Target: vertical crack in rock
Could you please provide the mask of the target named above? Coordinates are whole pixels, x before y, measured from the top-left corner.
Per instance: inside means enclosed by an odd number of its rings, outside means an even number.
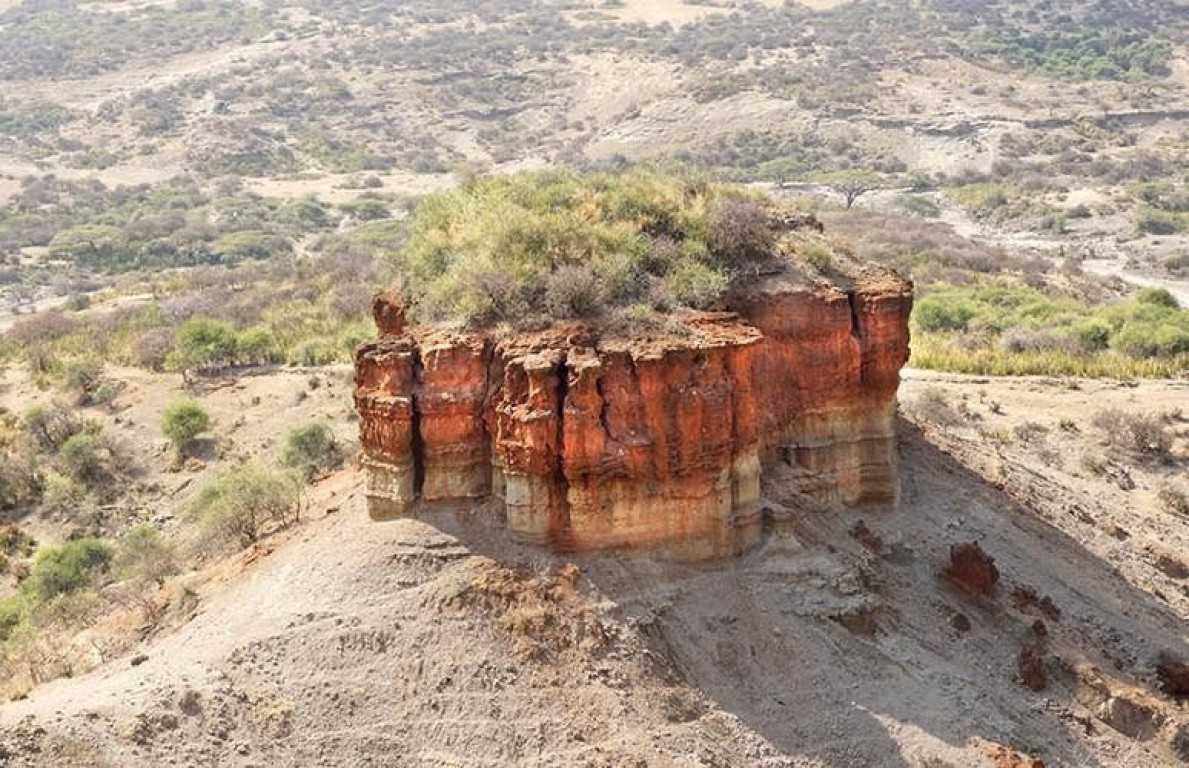
[[[566,354],[563,353],[557,367],[557,411],[555,472],[554,510],[552,510],[554,518],[551,528],[555,546],[565,551],[574,550],[574,544],[571,529],[569,490],[565,464],[565,416],[568,404],[567,400],[569,392],[569,371]]]
[[[865,352],[863,341],[863,332],[861,322],[860,299],[855,290],[851,290],[846,293],[850,312],[850,333],[860,350],[859,381],[860,386],[867,382],[867,369],[870,363]]]
[[[852,290],[846,293],[849,307],[851,323],[851,335],[860,341],[862,337],[860,315],[859,298],[856,291]]]
[[[485,456],[490,464],[494,450],[494,437],[487,416],[493,390],[492,383],[492,371],[495,354],[494,346],[489,339],[484,339],[481,355],[482,360],[483,380],[482,396],[479,400],[478,413],[477,417]],[[490,493],[490,479],[487,489]]]
[[[602,429],[609,441],[615,439],[612,433],[610,421],[610,402],[604,390],[604,378],[603,371],[600,372],[595,381],[595,388],[600,400],[600,406],[598,416]]]
[[[425,449],[421,426],[421,406],[419,395],[421,390],[423,375],[423,365],[419,348],[414,346],[411,357],[412,371],[412,386],[410,396],[411,407],[410,446],[412,463],[413,479],[413,499],[421,498],[425,477]]]

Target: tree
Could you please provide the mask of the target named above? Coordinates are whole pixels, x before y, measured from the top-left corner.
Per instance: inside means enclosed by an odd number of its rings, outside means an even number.
[[[196,519],[206,535],[206,545],[219,548],[231,543],[244,547],[252,544],[271,529],[283,527],[296,522],[298,518],[302,493],[300,480],[295,474],[270,468],[257,461],[252,461],[235,468],[222,472],[205,485],[188,507],[188,514]]]
[[[165,409],[162,416],[162,433],[174,444],[179,456],[184,455],[198,436],[210,428],[211,420],[206,411],[194,400],[181,400],[170,404]]]
[[[886,180],[879,174],[871,171],[860,169],[849,169],[820,175],[815,180],[844,197],[847,209],[851,209],[858,198],[870,191],[886,187]]]

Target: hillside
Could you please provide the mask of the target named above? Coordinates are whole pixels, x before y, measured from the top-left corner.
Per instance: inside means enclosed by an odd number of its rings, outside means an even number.
[[[1006,445],[990,458],[971,441],[973,427],[901,426],[903,502],[898,510],[814,511],[789,508],[761,547],[738,561],[694,566],[604,555],[562,559],[514,542],[465,511],[378,525],[367,520],[356,473],[348,469],[320,483],[302,526],[215,567],[189,622],[84,675],[52,682],[0,710],[9,765],[186,765],[527,765],[1004,766],[1012,749],[1060,766],[1174,765],[1184,745],[1184,717],[1158,689],[1157,656],[1184,649],[1183,625],[1189,605],[1180,564],[1189,534],[1184,519],[1149,512],[1150,474],[1134,469],[1140,489],[1126,494],[1072,466],[1042,480],[1035,448]],[[1184,387],[1146,384],[1138,390],[1091,386],[1079,392],[1041,381],[993,382],[912,374],[904,389],[909,404],[933,387],[970,406],[989,430],[1078,416],[1084,399],[1128,409],[1183,402]],[[1002,579],[993,598],[968,597],[939,576],[952,544],[972,540],[994,556]],[[1047,691],[1031,693],[1017,680],[1017,655],[1039,619],[1046,627]],[[795,503],[779,473],[764,480],[764,504],[776,509]],[[1002,417],[984,409],[995,398],[1008,404]],[[1019,599],[1021,593],[1048,598],[1043,609]],[[1011,405],[1035,397],[1035,407]]]

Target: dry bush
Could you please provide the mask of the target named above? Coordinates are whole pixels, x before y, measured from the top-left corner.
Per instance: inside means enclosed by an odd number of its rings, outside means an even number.
[[[1033,443],[1041,441],[1045,439],[1050,431],[1049,428],[1037,422],[1030,421],[1017,425],[1013,430],[1016,437],[1023,443]]]
[[[50,311],[18,320],[10,328],[7,333],[8,337],[23,347],[27,347],[47,344],[72,333],[78,329],[79,325],[74,318],[59,311]]]
[[[950,402],[948,394],[940,388],[931,386],[925,389],[912,405],[912,411],[917,418],[943,427],[955,426],[962,423],[961,415]]]
[[[724,197],[712,205],[707,218],[708,244],[713,251],[720,254],[732,265],[739,266],[769,257],[773,249],[775,237],[768,208],[754,201]]]
[[[1110,444],[1130,451],[1141,458],[1165,461],[1171,458],[1173,436],[1160,416],[1155,415],[1128,413],[1111,407],[1098,412],[1092,420],[1093,426],[1102,431]]]
[[[1157,494],[1157,499],[1163,511],[1183,517],[1189,518],[1189,495],[1181,488],[1170,483],[1161,487]]]

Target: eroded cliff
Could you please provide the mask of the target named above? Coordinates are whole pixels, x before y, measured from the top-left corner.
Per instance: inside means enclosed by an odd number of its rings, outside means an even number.
[[[526,537],[562,549],[665,548],[689,558],[737,554],[757,538],[760,528],[760,471],[766,463],[781,461],[795,467],[804,493],[826,501],[847,503],[895,499],[894,407],[900,369],[907,358],[911,285],[889,272],[867,267],[841,287],[774,275],[732,301],[733,312],[676,314],[663,329],[647,332],[612,332],[591,324],[567,324],[532,333],[464,332],[406,325],[396,297],[378,297],[374,310],[381,336],[357,351],[356,393],[371,515],[379,520],[406,514],[418,506],[495,496],[503,501],[508,527]]]

